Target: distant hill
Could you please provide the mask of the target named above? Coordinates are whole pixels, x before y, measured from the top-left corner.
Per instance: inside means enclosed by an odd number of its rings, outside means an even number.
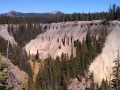
[[[49,17],[59,16],[65,13],[59,11],[55,11],[43,13],[36,13],[32,12],[30,13],[26,13],[18,12],[13,10],[7,13],[0,14],[0,15],[4,16],[8,16],[15,17],[13,16],[20,17],[38,17],[36,16]]]

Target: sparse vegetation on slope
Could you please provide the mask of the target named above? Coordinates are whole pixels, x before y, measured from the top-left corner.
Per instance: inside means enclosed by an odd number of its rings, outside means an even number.
[[[67,90],[70,83],[70,79],[73,78],[78,78],[78,79],[80,82],[83,76],[84,78],[86,72],[88,71],[88,67],[92,61],[96,56],[102,52],[102,48],[103,48],[106,37],[106,29],[103,29],[101,34],[100,35],[98,39],[96,39],[96,35],[93,35],[90,31],[88,27],[88,31],[86,36],[86,40],[83,39],[82,43],[78,41],[75,43],[77,56],[75,57],[73,57],[72,53],[70,59],[67,54],[62,54],[61,57],[57,57],[55,60],[50,57],[49,58],[45,60],[44,67],[42,68],[40,68],[40,70],[36,78],[36,90]]]

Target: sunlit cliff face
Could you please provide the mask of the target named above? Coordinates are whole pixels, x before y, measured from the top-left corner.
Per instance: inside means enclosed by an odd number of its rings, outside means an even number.
[[[45,33],[38,35],[36,39],[32,40],[25,46],[27,53],[30,54],[28,53],[36,55],[38,49],[39,53],[39,57],[42,59],[46,58],[49,55],[51,55],[51,57],[61,56],[62,52],[64,53],[68,53],[66,54],[70,55],[72,51],[74,56],[76,55],[76,50],[74,46],[74,42],[77,41],[82,41],[84,37],[85,40],[86,33],[88,29],[89,24],[92,23],[92,26],[91,24],[90,29],[92,32],[99,33],[100,30],[103,26],[100,21],[82,21],[78,22],[74,22],[58,23],[54,23],[42,25],[44,26],[48,29],[47,30]]]

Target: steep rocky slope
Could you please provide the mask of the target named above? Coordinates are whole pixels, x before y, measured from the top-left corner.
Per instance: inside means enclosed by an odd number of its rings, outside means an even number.
[[[68,53],[69,56],[71,52],[71,49],[73,49],[73,53],[74,57],[76,55],[75,52],[75,47],[73,47],[74,41],[78,40],[82,41],[83,38],[85,38],[87,30],[88,30],[88,24],[92,23],[94,25],[91,25],[90,29],[91,31],[99,34],[100,31],[101,33],[101,29],[103,26],[101,23],[100,25],[101,21],[82,21],[78,22],[73,22],[59,23],[45,24],[44,27],[46,24],[47,28],[47,31],[45,33],[38,35],[36,39],[33,40],[25,46],[27,53],[34,54],[34,56],[37,52],[37,50],[39,51],[39,55],[41,59],[43,59],[47,57],[49,54],[52,57],[61,56],[61,52]]]
[[[92,73],[92,70],[94,74],[94,78],[95,82],[99,82],[100,83],[103,78],[106,79],[106,77],[109,81],[112,77],[111,72],[112,74],[112,68],[114,65],[113,61],[117,58],[118,50],[120,50],[120,35],[119,37],[120,33],[120,27],[119,25],[115,25],[113,29],[107,38],[105,43],[105,47],[103,49],[101,54],[97,57],[96,58],[92,64],[91,64],[89,69]],[[108,29],[110,29],[109,27]]]
[[[47,31],[45,33],[38,35],[36,39],[32,40],[25,46],[27,53],[33,54],[36,55],[37,51],[38,50],[40,58],[43,59],[50,55],[55,58],[58,54],[60,57],[62,52],[67,53],[70,55],[71,51],[71,48],[73,48],[73,52],[74,56],[76,55],[75,48],[73,45],[76,40],[82,41],[83,39],[84,38],[85,38],[87,30],[88,30],[88,26],[90,25],[90,29],[92,33],[99,35],[104,25],[103,25],[104,23],[100,20],[96,21],[86,21],[72,22],[60,23],[44,24],[46,25],[43,25],[47,27]],[[90,64],[89,71],[94,73],[94,80],[100,84],[100,83],[103,79],[111,79],[111,77],[112,67],[114,66],[113,62],[114,60],[117,56],[117,50],[119,50],[120,48],[120,40],[119,36],[120,32],[120,22],[118,21],[110,21],[108,25],[107,23],[108,33],[108,35],[101,54],[97,57],[95,59],[91,65]]]

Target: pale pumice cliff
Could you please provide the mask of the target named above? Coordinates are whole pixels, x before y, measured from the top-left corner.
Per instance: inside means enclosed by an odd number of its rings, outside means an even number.
[[[96,58],[92,64],[90,65],[89,70],[94,73],[94,78],[95,82],[96,82],[100,83],[104,77],[105,80],[107,78],[108,80],[112,79],[112,68],[114,65],[113,61],[117,58],[118,52],[119,49],[120,51],[120,27],[119,25],[115,25],[115,26],[111,32],[108,36],[105,43],[105,47],[103,49],[101,54],[97,57]]]
[[[87,30],[88,30],[88,24],[94,23],[92,24],[94,25],[90,25],[90,29],[92,33],[97,33],[95,34],[99,35],[104,26],[101,20],[96,20],[98,21],[86,21],[72,22],[60,23],[44,24],[47,26],[47,30],[45,33],[38,35],[36,39],[30,41],[25,47],[28,54],[32,54],[36,55],[37,51],[38,50],[40,58],[42,59],[46,58],[49,53],[54,59],[57,55],[60,56],[62,52],[67,53],[70,55],[71,53],[71,47],[73,47],[73,53],[75,57],[76,52],[74,47],[73,46],[74,41],[77,40],[82,41],[84,37],[85,38]],[[107,25],[108,31],[108,35],[105,42],[104,47],[102,50],[102,53],[97,56],[93,61],[90,66],[89,69],[90,72],[93,72],[94,76],[94,80],[100,84],[102,80],[108,78],[106,79],[111,79],[112,67],[114,66],[113,62],[117,56],[117,50],[119,50],[120,48],[120,21],[110,21],[110,23],[111,24]],[[65,41],[65,44],[62,43]]]
[[[74,22],[58,23],[46,24],[47,28],[48,27],[46,32],[42,34],[38,35],[36,39],[30,41],[25,47],[28,54],[32,54],[36,55],[38,49],[40,59],[44,59],[49,55],[54,58],[57,56],[61,56],[62,52],[67,54],[70,55],[72,50],[73,50],[73,54],[74,56],[76,55],[75,52],[76,54],[75,48],[73,44],[75,43],[73,42],[77,40],[82,41],[84,37],[85,38],[87,30],[88,30],[88,24],[93,23],[93,24],[90,28],[91,31],[99,34],[100,31],[101,33],[101,29],[103,26],[101,23],[100,25],[101,21],[82,21],[78,22]]]

